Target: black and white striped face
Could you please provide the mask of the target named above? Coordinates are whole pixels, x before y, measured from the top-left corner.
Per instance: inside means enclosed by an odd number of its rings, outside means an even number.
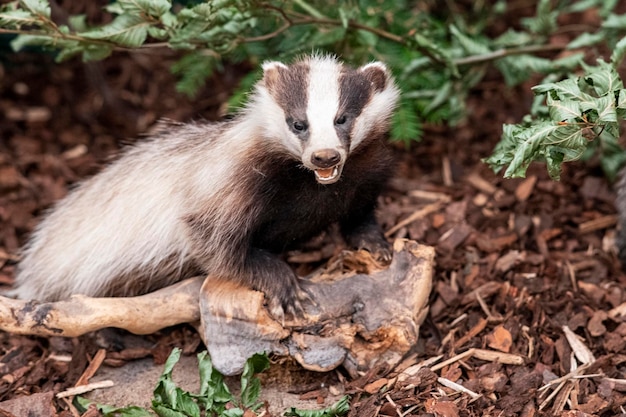
[[[384,64],[377,62],[355,69],[348,68],[329,56],[311,56],[290,65],[274,62],[265,63],[263,81],[257,91],[262,98],[256,104],[262,106],[262,111],[267,118],[264,124],[272,136],[280,138],[284,147],[295,156],[301,159],[303,165],[314,172],[317,181],[322,184],[332,184],[339,180],[345,163],[350,153],[375,132],[384,132],[388,130],[389,120],[397,101],[399,93]]]

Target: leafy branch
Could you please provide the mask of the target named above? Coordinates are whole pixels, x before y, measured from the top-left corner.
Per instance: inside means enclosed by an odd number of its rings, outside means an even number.
[[[450,0],[445,8],[464,12],[442,14],[435,2],[360,0],[356,2],[309,0],[220,0],[174,3],[170,0],[118,0],[110,2],[104,9],[111,17],[109,23],[91,27],[83,15],[69,16],[65,25],[52,20],[48,0],[17,0],[0,7],[0,33],[17,34],[11,45],[16,51],[27,47],[45,48],[55,51],[58,62],[80,55],[84,61],[104,59],[115,51],[167,48],[181,50],[183,55],[171,70],[180,78],[178,90],[193,96],[213,72],[220,69],[222,59],[238,62],[244,60],[284,59],[314,50],[338,53],[344,60],[357,64],[376,59],[386,61],[404,92],[393,124],[392,138],[409,142],[420,138],[422,122],[455,124],[464,119],[468,94],[492,66],[500,71],[508,85],[518,84],[537,72],[557,80],[581,69],[583,53],[571,53],[560,59],[549,58],[567,49],[574,52],[607,43],[611,49],[626,30],[626,17],[614,13],[615,1],[593,0],[577,0],[562,2],[543,0],[536,2],[535,16],[520,18],[518,29],[488,36],[487,31],[506,11],[508,2],[498,2],[496,6],[482,2],[472,5]],[[582,12],[595,9],[604,19],[601,27],[559,27],[559,20],[563,15]],[[242,90],[235,93],[231,106],[239,107],[247,89],[259,74],[252,74],[242,81]],[[554,44],[553,36],[564,30],[581,32],[571,44]],[[565,129],[560,126],[553,135],[561,135]]]
[[[626,160],[626,154],[619,144],[620,130],[619,122],[626,119],[626,90],[616,69],[626,54],[626,36],[615,47],[609,64],[601,60],[594,66],[583,64],[583,75],[573,75],[561,81],[544,83],[533,88],[538,97],[533,114],[526,117],[522,124],[504,125],[502,139],[486,162],[497,172],[505,168],[504,177],[524,177],[529,164],[534,161],[545,162],[550,176],[559,180],[562,163],[580,159],[596,148],[601,156],[601,164],[609,178],[614,179],[619,169]]]

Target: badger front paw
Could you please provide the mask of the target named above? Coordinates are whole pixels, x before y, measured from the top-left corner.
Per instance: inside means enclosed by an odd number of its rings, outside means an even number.
[[[249,285],[254,289],[264,293],[269,311],[272,316],[282,322],[287,314],[294,316],[302,316],[304,312],[303,303],[312,302],[304,281],[297,277],[288,264],[269,252],[255,249],[247,261]]]
[[[365,233],[346,237],[347,243],[353,248],[358,250],[363,249],[368,251],[384,262],[390,262],[392,259],[393,252],[391,244],[385,239],[381,231],[370,231]]]

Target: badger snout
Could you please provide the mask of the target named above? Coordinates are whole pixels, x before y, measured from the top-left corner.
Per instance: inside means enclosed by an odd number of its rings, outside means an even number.
[[[311,158],[311,163],[316,166],[323,169],[333,167],[338,164],[341,160],[341,155],[337,150],[333,149],[323,149],[312,153]]]
[[[341,153],[337,150],[328,148],[319,150],[312,153],[310,161],[314,168],[316,179],[320,184],[331,184],[335,182],[339,179],[343,168],[342,157]]]

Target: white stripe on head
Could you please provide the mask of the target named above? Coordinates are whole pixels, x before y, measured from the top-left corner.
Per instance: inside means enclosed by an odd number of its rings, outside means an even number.
[[[334,58],[330,56],[314,56],[309,59],[309,75],[307,116],[310,134],[302,160],[305,165],[310,164],[310,157],[312,152],[324,149],[335,149],[341,154],[342,162],[346,159],[347,151],[339,139],[335,129],[334,122],[338,112],[340,87],[339,80],[341,73],[341,64]]]

